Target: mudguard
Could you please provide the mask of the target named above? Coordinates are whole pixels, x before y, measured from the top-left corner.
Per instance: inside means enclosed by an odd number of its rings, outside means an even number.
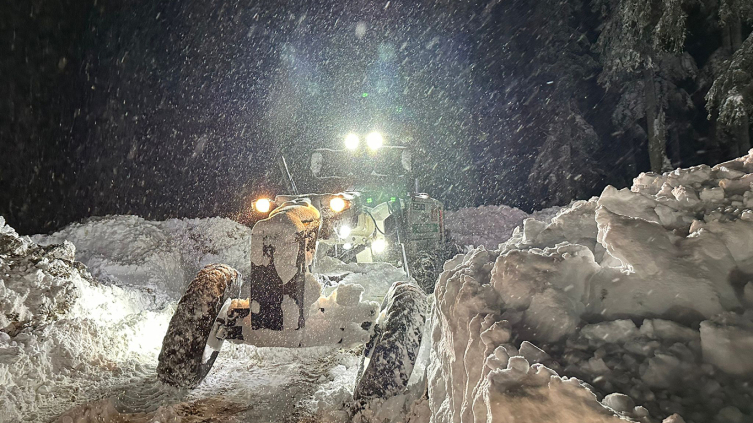
[[[305,202],[286,203],[273,211],[268,218],[256,223],[252,230],[251,239],[251,273],[247,281],[250,286],[250,302],[252,329],[267,329],[279,331],[286,329],[300,329],[305,326],[306,308],[310,302],[305,300],[306,290],[306,275],[309,271],[314,257],[317,238],[321,224],[321,216],[316,208]]]

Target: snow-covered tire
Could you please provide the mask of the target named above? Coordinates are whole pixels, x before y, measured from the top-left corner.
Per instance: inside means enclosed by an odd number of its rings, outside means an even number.
[[[409,260],[409,269],[412,276],[425,293],[432,293],[440,273],[441,273],[441,267],[440,258],[437,257],[437,253],[431,254],[425,252],[421,252],[413,260]]]
[[[204,267],[190,284],[178,304],[163,341],[158,360],[157,375],[162,382],[177,387],[192,388],[198,385],[208,373],[217,357],[219,351],[212,351],[210,356],[204,358],[204,353],[213,325],[224,304],[233,294],[238,295],[239,273],[229,266],[214,264]]]
[[[374,334],[364,350],[359,375],[354,392],[354,399],[377,397],[385,399],[402,393],[406,387],[417,358],[428,308],[427,297],[419,286],[406,282],[395,282],[388,292],[379,322],[375,328]]]

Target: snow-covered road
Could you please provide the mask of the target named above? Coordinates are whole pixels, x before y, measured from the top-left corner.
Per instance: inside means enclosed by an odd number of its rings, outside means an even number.
[[[194,422],[220,421],[227,422],[296,422],[321,421],[325,414],[337,422],[349,418],[346,410],[355,380],[358,358],[357,352],[323,347],[299,349],[260,349],[250,346],[228,346],[222,353],[205,381],[195,389],[188,391],[169,388],[156,379],[154,363],[146,365],[126,378],[119,378],[102,391],[104,398],[86,403],[62,414],[54,421],[63,422]]]

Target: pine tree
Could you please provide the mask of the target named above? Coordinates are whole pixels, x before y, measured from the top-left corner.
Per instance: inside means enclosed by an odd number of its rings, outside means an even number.
[[[522,208],[536,208],[566,203],[575,198],[584,198],[593,194],[596,186],[603,185],[603,175],[596,157],[601,145],[599,137],[593,126],[594,121],[608,119],[608,113],[602,116],[603,108],[593,108],[588,104],[601,98],[603,93],[595,80],[599,68],[583,23],[588,10],[581,0],[546,0],[535,2],[513,0],[491,4],[479,16],[480,26],[488,25],[475,53],[474,81],[484,90],[479,97],[478,116],[482,136],[478,140],[480,182],[483,198],[493,198]]]
[[[716,78],[706,97],[710,121],[718,114],[717,122],[732,133],[737,142],[733,149],[734,156],[744,154],[750,149],[750,123],[751,105],[753,101],[751,74],[753,67],[753,43],[750,36],[743,44],[742,39],[742,22],[753,22],[753,3],[748,0],[722,0],[719,5],[718,15],[723,37],[723,52],[730,56],[729,60],[725,61],[721,72]]]
[[[732,54],[742,47],[742,22],[753,22],[753,3],[748,0],[721,0],[719,4],[719,10],[718,17],[723,30],[723,43],[725,48],[728,49],[729,54]]]
[[[706,97],[709,114],[709,119],[713,119],[714,114],[718,114],[717,121],[723,125],[736,131],[738,138],[738,154],[745,154],[750,148],[749,130],[750,126],[750,117],[753,112],[753,34],[751,34],[734,54],[731,59],[725,62],[725,69],[714,82]]]
[[[605,21],[595,47],[601,54],[603,69],[598,81],[608,88],[617,82],[624,85],[639,75],[643,82],[643,101],[646,120],[651,171],[660,172],[668,161],[666,157],[666,114],[662,106],[666,93],[662,91],[656,75],[661,59],[666,52],[678,53],[682,51],[685,39],[687,15],[680,0],[593,0],[592,7],[599,11]]]
[[[599,147],[599,138],[593,128],[582,116],[577,109],[576,105],[571,102],[566,106],[555,111],[546,130],[546,140],[541,148],[529,175],[528,182],[531,192],[546,200],[541,203],[546,206],[567,204],[570,200],[587,198],[589,194],[589,181],[598,180],[601,176],[598,171],[598,164],[592,159]]]

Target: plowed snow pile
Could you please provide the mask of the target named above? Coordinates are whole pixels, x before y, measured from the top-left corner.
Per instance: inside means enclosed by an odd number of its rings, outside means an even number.
[[[87,398],[120,382],[121,376],[143,373],[143,364],[156,355],[170,315],[169,306],[147,291],[127,289],[97,283],[82,264],[74,261],[75,247],[70,242],[41,248],[27,237],[20,237],[0,218],[0,337],[0,415],[3,421],[45,421]]]
[[[606,188],[600,197],[577,202],[561,210],[548,224],[528,218],[498,250],[475,249],[446,263],[435,292],[432,354],[429,370],[429,405],[435,422],[590,422],[655,421],[666,417],[668,422],[753,422],[753,279],[753,150],[748,156],[712,167],[699,166],[660,175],[641,174],[630,189]]]
[[[89,219],[82,223],[75,223],[49,236],[40,235],[33,237],[39,244],[58,244],[68,241],[76,245],[76,259],[85,264],[93,276],[99,281],[121,285],[145,287],[178,300],[186,286],[203,266],[213,263],[224,263],[236,269],[244,275],[250,272],[250,229],[228,219],[219,218],[199,219],[172,219],[165,221],[148,221],[136,216],[109,216]]]

